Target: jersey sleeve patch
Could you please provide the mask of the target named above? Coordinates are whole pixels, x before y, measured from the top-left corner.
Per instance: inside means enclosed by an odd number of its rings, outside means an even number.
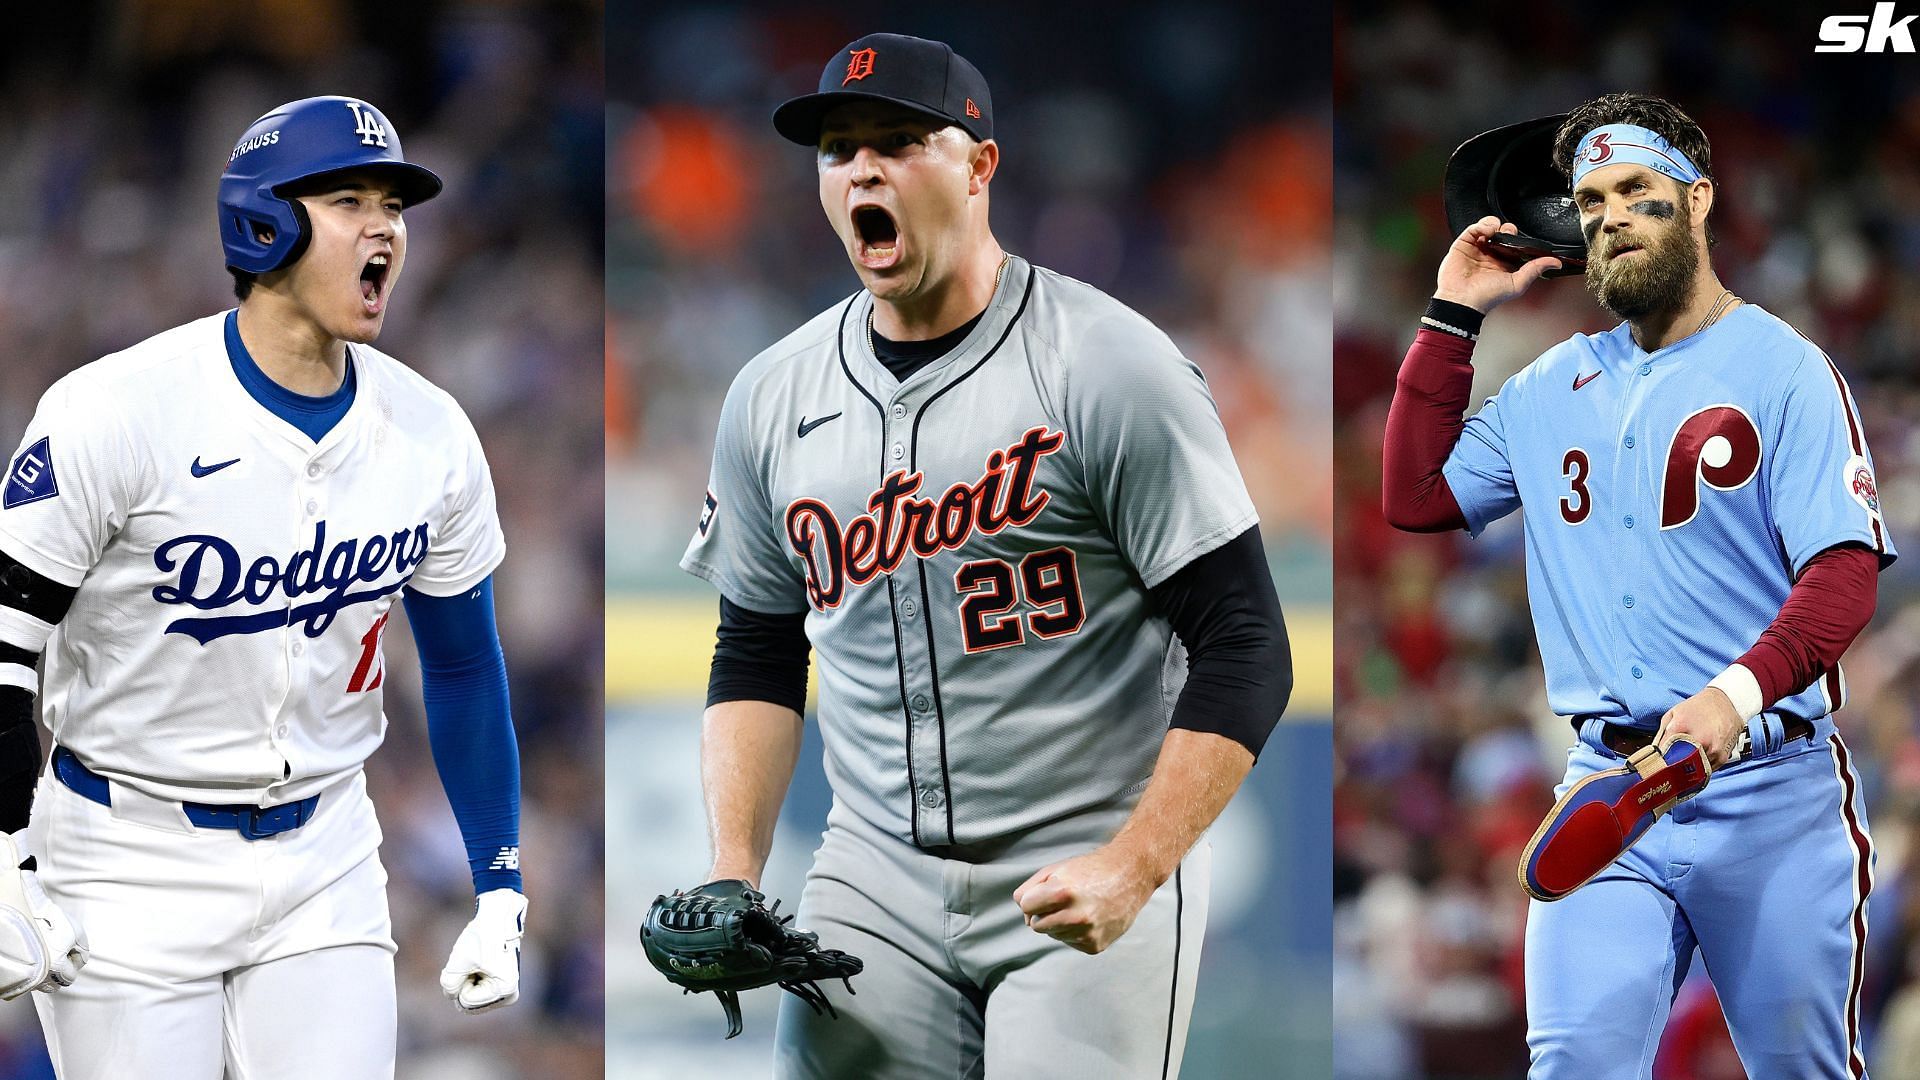
[[[712,524],[718,508],[717,500],[710,489],[706,493],[701,515],[698,522],[698,532],[701,537],[706,536]]]
[[[1847,488],[1850,496],[1873,516],[1878,518],[1881,512],[1876,483],[1870,466],[1864,457],[1855,454],[1846,461],[1845,472]]]
[[[54,497],[59,494],[50,448],[50,437],[43,437],[24,450],[13,460],[4,487],[4,497],[0,499],[0,504],[9,509]]]

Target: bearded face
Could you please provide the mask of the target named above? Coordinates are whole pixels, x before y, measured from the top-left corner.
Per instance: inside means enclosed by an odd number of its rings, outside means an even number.
[[[1599,303],[1630,322],[1681,308],[1690,302],[1700,249],[1686,218],[1677,213],[1673,202],[1647,201],[1630,208],[1639,219],[1634,227],[1609,234],[1597,228],[1589,233],[1589,256],[1585,273],[1586,286]]]

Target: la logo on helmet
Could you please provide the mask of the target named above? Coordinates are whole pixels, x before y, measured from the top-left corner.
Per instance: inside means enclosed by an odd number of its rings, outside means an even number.
[[[371,108],[360,102],[350,101],[344,103],[355,116],[355,133],[361,137],[361,145],[387,147],[386,132],[377,115]]]

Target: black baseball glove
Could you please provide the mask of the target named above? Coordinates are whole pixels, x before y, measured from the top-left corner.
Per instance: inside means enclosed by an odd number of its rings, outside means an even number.
[[[838,1017],[816,981],[838,978],[853,992],[849,979],[863,970],[863,961],[840,950],[820,948],[816,933],[789,928],[793,916],[778,916],[779,901],[767,908],[764,895],[737,879],[726,879],[655,898],[640,932],[644,949],[652,964],[687,993],[714,992],[722,1004],[729,1026],[727,1038],[736,1037],[743,1029],[737,992],[775,984],[803,999],[813,1010]]]

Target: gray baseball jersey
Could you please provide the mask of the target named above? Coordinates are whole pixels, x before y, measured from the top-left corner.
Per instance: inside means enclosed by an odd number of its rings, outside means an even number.
[[[1150,322],[1094,288],[1012,257],[985,315],[957,348],[900,382],[874,357],[868,332],[873,298],[864,291],[826,311],[750,362],[733,383],[722,411],[706,507],[681,565],[745,608],[768,613],[804,611],[820,674],[819,715],[835,797],[864,819],[923,848],[1003,838],[1088,809],[1132,800],[1148,779],[1185,674],[1184,655],[1146,590],[1257,522],[1202,373]]]

